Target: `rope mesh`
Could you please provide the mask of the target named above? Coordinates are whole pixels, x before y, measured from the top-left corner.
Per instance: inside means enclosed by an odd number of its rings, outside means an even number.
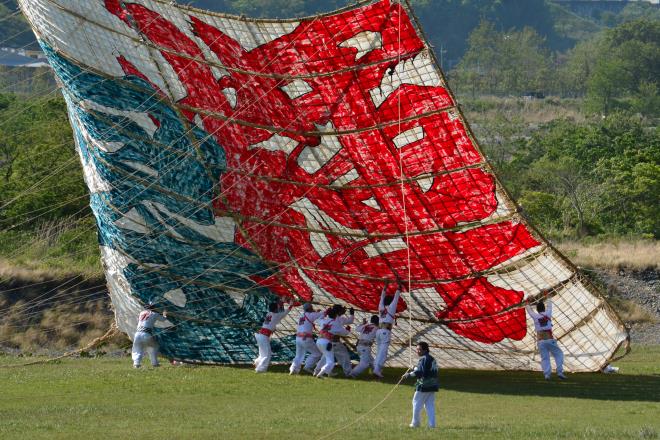
[[[408,5],[383,0],[300,20],[254,20],[207,13],[159,1],[23,0],[20,5],[39,38],[62,85],[97,220],[104,265],[119,328],[131,336],[142,303],[154,301],[169,312],[169,320],[156,332],[164,354],[180,360],[202,363],[250,363],[257,352],[253,336],[275,295],[325,305],[340,303],[355,307],[358,321],[375,311],[384,281],[401,282],[409,292],[403,296],[398,313],[408,310],[393,332],[389,365],[408,365],[410,336],[428,341],[444,367],[492,369],[538,369],[538,357],[532,324],[522,305],[549,290],[555,305],[555,333],[566,354],[565,365],[568,371],[594,371],[605,365],[628,339],[627,331],[611,308],[575,267],[525,221],[481,152]],[[273,341],[274,361],[288,361],[292,357],[297,314],[293,312],[281,323]]]

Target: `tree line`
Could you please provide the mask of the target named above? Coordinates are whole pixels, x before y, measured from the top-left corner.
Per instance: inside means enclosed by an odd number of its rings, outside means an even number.
[[[468,49],[458,65],[449,74],[450,80],[459,93],[471,96],[490,94],[502,96],[511,95],[545,96],[550,95],[572,98],[585,98],[585,111],[606,114],[620,110],[625,110],[655,118],[660,117],[660,20],[637,19],[607,30],[579,43],[565,54],[552,54],[545,45],[545,41],[534,29],[527,27],[521,30],[498,31],[491,22],[484,21],[472,32],[468,40]]]
[[[532,130],[528,135],[521,135],[523,128],[509,125],[509,120],[492,121],[502,125],[493,131],[498,136],[506,135],[504,142],[498,142],[491,138],[484,139],[481,144],[505,185],[521,206],[525,215],[552,238],[581,238],[589,236],[622,236],[657,239],[660,235],[660,204],[657,199],[660,192],[660,128],[650,127],[642,117],[625,113],[614,113],[603,118],[597,117],[580,122],[570,119],[557,119]]]

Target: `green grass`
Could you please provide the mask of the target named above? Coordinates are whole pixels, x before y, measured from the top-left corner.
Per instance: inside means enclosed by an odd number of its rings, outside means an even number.
[[[390,370],[385,383],[362,380],[329,379],[320,380],[307,376],[290,377],[280,365],[267,374],[257,375],[250,369],[223,367],[172,367],[131,369],[129,358],[98,358],[94,359],[69,359],[60,363],[0,370],[0,438],[97,439],[184,439],[189,438],[304,439],[317,438],[349,423],[372,408],[391,390],[402,370]],[[428,438],[461,439],[647,439],[660,437],[660,346],[635,347],[632,354],[617,364],[622,369],[618,375],[574,374],[565,382],[545,382],[539,373],[441,370],[442,388],[436,398],[439,428],[412,430],[408,427],[413,389],[410,382],[396,389],[385,403],[362,420],[332,437],[338,439],[407,439]],[[0,364],[15,364],[25,359],[3,357]]]

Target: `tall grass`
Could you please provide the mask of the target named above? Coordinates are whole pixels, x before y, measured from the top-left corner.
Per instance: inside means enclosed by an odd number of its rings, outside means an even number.
[[[543,124],[556,119],[570,118],[576,121],[584,121],[585,117],[580,108],[582,100],[549,97],[542,99],[527,99],[520,97],[510,97],[480,96],[479,98],[459,97],[458,99],[466,115],[467,120],[476,124],[497,119],[498,117],[505,116],[508,120],[519,119],[524,123],[533,126]]]
[[[644,270],[649,269],[658,270],[660,263],[660,241],[629,241],[618,240],[614,241],[589,243],[570,241],[560,242],[557,247],[563,252],[578,266],[612,269],[626,268],[636,270]]]
[[[12,278],[55,278],[81,274],[90,277],[97,277],[102,275],[102,268],[99,256],[99,249],[94,222],[92,218],[77,219],[73,218],[65,218],[60,220],[51,222],[45,222],[39,225],[32,231],[0,231],[0,275],[3,279]]]

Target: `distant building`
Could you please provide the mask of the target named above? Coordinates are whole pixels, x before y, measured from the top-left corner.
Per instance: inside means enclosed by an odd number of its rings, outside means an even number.
[[[616,14],[620,13],[626,6],[632,3],[646,3],[656,7],[660,7],[660,0],[552,0],[554,3],[559,4],[572,11],[584,17],[593,17],[597,14],[608,11]]]
[[[594,4],[600,3],[601,4],[610,4],[633,3],[637,2],[648,3],[656,5],[660,5],[660,0],[552,0],[553,2],[558,3],[570,3],[579,4],[583,3]]]
[[[29,50],[9,48],[0,48],[0,66],[19,67],[28,67],[32,68],[49,66],[46,58],[42,51],[34,50]]]
[[[28,57],[42,60],[46,60],[47,58],[44,52],[40,50],[30,50],[24,49],[26,50],[19,50],[20,54]]]

